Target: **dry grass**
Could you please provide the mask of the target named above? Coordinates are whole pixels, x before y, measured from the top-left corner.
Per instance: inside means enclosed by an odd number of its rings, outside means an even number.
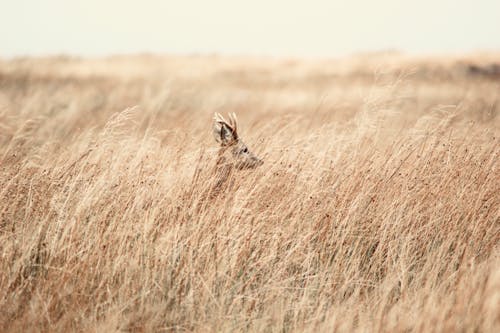
[[[66,58],[3,60],[0,65],[0,331],[182,331],[215,332],[233,331],[306,332],[401,331],[500,332],[500,143],[500,80],[469,76],[463,64],[487,62],[487,57],[452,59],[412,59],[390,54],[336,61],[311,61],[204,57],[140,57],[85,60]],[[255,171],[241,171],[234,175],[234,185],[213,199],[205,195],[213,182],[213,165],[217,148],[210,131],[212,113],[234,111],[239,115],[244,140],[266,163]]]

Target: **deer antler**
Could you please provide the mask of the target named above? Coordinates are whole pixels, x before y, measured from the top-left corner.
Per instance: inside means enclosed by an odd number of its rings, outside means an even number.
[[[230,128],[234,135],[236,139],[237,137],[237,119],[235,113],[230,113],[229,116],[229,121],[225,121],[227,120],[220,114],[216,112],[214,115],[214,121],[218,123],[223,124]]]
[[[229,116],[230,125],[233,129],[234,133],[237,134],[237,120],[236,115],[233,111],[233,113],[230,113]]]

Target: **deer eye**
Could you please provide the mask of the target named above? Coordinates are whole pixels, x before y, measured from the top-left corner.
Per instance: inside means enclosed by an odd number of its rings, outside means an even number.
[[[248,153],[248,148],[246,147],[241,151],[244,153]]]

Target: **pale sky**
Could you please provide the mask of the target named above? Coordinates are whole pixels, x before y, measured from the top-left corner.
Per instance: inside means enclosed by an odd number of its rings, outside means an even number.
[[[500,51],[500,0],[347,0],[343,1],[311,0],[288,1],[274,0],[205,0],[193,1],[143,0],[137,1],[115,0],[0,0],[0,56],[68,54],[77,55],[104,55],[130,53],[179,53],[183,54],[202,53],[307,56],[335,56],[367,51],[396,50],[412,53],[459,53],[477,51]]]

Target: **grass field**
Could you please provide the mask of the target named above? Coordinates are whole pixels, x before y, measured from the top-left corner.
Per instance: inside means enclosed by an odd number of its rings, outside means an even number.
[[[498,58],[498,54],[457,57],[412,57],[395,54],[374,54],[335,60],[309,60],[204,56],[175,57],[139,56],[86,59],[65,57],[0,60],[0,331],[82,331],[309,332],[432,332],[500,332],[500,81],[496,76],[468,71],[469,65],[485,66]],[[207,195],[214,183],[218,147],[211,134],[213,112],[238,114],[242,139],[265,163],[256,169],[233,172],[231,184],[214,196]]]

